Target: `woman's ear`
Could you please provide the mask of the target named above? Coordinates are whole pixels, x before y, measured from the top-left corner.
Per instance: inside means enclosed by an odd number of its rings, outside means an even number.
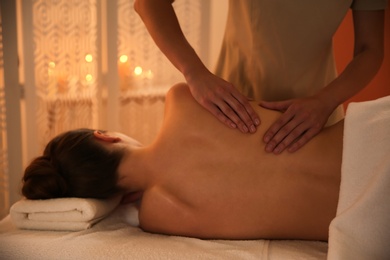
[[[99,140],[106,142],[112,143],[116,143],[122,140],[119,137],[110,135],[106,133],[104,133],[98,130],[95,130],[94,132],[94,136]]]

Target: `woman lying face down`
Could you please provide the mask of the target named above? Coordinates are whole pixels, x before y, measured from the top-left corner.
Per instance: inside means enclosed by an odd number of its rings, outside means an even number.
[[[67,132],[56,137],[48,144],[42,156],[35,159],[25,170],[22,193],[29,199],[43,199],[65,197],[107,198],[120,192],[128,195],[124,199],[139,200],[139,216],[140,226],[143,230],[156,233],[214,239],[304,239],[327,240],[330,221],[335,217],[339,191],[342,148],[343,122],[325,129],[302,149],[294,153],[284,152],[278,155],[266,153],[262,139],[264,132],[278,116],[278,112],[267,110],[253,104],[263,121],[255,134],[244,134],[224,126],[194,100],[186,84],[177,84],[167,93],[164,121],[158,135],[150,145],[144,147],[131,138],[116,132],[81,129]]]

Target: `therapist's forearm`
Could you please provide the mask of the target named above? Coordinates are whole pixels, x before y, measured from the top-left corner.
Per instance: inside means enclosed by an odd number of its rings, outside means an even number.
[[[383,57],[374,51],[366,50],[354,57],[354,58],[348,65],[342,73],[333,81],[329,85],[319,92],[319,96],[320,96],[326,100],[326,102],[335,108],[339,105],[343,103],[363,89],[364,89],[377,73],[382,63]]]
[[[196,71],[202,71],[207,69],[185,37],[181,29],[172,5],[172,0],[137,0],[134,5],[135,11],[139,14],[151,36],[159,48],[177,69],[186,77],[187,75]]]
[[[319,96],[325,99],[325,101],[335,107],[352,97],[368,85],[377,73],[382,63],[384,55],[384,11],[360,11],[354,13],[355,42],[354,51],[354,57],[341,74],[325,88],[319,92]]]
[[[171,62],[184,76],[196,101],[216,117],[220,121],[227,126],[231,128],[238,128],[242,133],[256,132],[256,128],[260,123],[260,119],[246,97],[241,94],[232,84],[215,75],[208,70],[186,39],[180,27],[177,17],[173,8],[171,0],[137,0],[134,6],[156,44],[165,55]]]

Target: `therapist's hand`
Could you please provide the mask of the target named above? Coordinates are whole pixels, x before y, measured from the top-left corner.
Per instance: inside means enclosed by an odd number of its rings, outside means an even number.
[[[222,79],[208,71],[207,72],[203,72],[190,77],[186,77],[190,90],[195,100],[210,112],[224,124],[232,128],[237,128],[244,133],[252,133],[256,132],[257,126],[260,125],[260,119],[259,117],[250,104],[248,99],[239,92],[234,86],[234,85]]]
[[[264,141],[266,144],[266,151],[278,154],[282,152],[286,149],[290,152],[295,152],[303,146],[319,133],[326,123],[334,108],[333,106],[321,100],[317,97],[307,97],[309,98],[295,99],[277,102],[268,102],[262,101],[260,105],[266,108],[283,112],[279,119],[274,122],[266,132],[264,136]]]

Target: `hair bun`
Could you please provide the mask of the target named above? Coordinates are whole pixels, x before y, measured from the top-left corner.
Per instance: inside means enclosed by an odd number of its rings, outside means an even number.
[[[67,184],[54,165],[52,161],[48,157],[44,156],[40,156],[33,160],[29,166],[25,170],[23,181],[22,194],[28,199],[45,199],[62,197],[66,197],[67,188]]]

